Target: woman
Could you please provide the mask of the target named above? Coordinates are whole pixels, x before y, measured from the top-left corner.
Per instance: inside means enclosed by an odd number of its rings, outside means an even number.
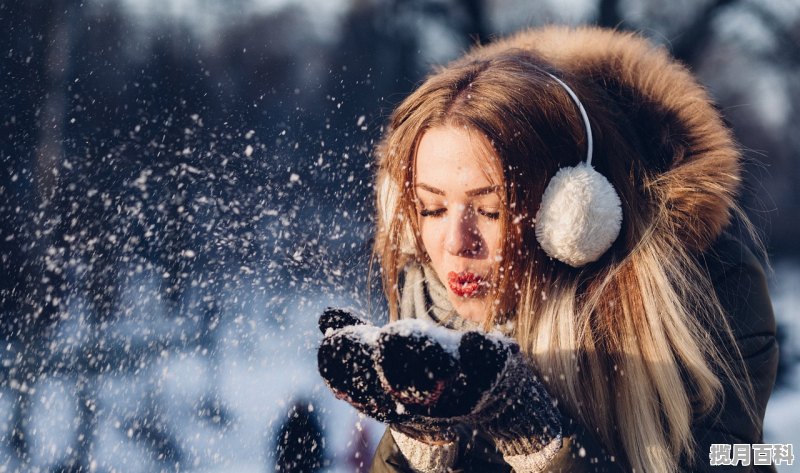
[[[709,471],[709,445],[762,443],[762,419],[775,377],[777,358],[774,320],[761,265],[730,231],[732,219],[751,229],[735,199],[740,186],[740,152],[707,95],[686,70],[663,51],[632,34],[592,28],[547,27],[482,46],[432,75],[396,109],[378,153],[380,160],[376,185],[379,214],[376,248],[392,320],[417,319],[460,331],[455,340],[426,326],[395,322],[383,328],[368,327],[344,312],[330,312],[320,321],[327,334],[319,351],[320,371],[338,396],[390,426],[376,453],[372,471]],[[739,471],[775,471],[748,463]],[[483,335],[478,329],[502,331],[507,337]]]

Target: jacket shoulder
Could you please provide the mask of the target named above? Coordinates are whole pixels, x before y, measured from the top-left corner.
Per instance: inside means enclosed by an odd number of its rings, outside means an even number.
[[[762,265],[750,249],[740,240],[729,233],[725,232],[716,241],[702,256],[702,262],[705,266],[718,298],[727,315],[735,338],[740,341],[750,337],[763,336],[775,336],[776,325],[765,272]]]
[[[753,391],[746,399],[740,399],[731,388],[731,381],[722,378],[724,393],[722,403],[709,414],[695,421],[692,427],[697,445],[697,457],[692,471],[706,471],[709,467],[707,457],[711,443],[760,443],[763,439],[763,416],[776,379],[778,359],[778,347],[776,339],[776,325],[763,267],[753,253],[738,239],[727,233],[723,234],[702,256],[720,303],[731,326],[735,347],[730,347],[730,341],[724,337],[717,338],[724,355],[740,357],[739,362],[732,363],[733,375],[750,381]],[[751,409],[757,418],[751,418],[745,413]],[[711,334],[718,334],[714,329],[709,328]]]

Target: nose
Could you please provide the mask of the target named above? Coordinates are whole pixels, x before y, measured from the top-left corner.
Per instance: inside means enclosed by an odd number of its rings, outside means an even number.
[[[456,256],[473,257],[478,255],[482,248],[482,238],[479,230],[476,225],[474,214],[470,207],[466,207],[457,212],[454,212],[448,222],[447,231],[445,238],[445,250],[449,253]]]

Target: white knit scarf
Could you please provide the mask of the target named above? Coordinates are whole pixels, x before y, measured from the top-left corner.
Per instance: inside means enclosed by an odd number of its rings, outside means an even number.
[[[456,330],[476,330],[481,328],[480,324],[465,319],[459,316],[448,299],[447,289],[439,279],[431,267],[417,263],[411,263],[406,266],[401,274],[399,283],[400,291],[400,319],[414,318],[431,321],[439,325]]]

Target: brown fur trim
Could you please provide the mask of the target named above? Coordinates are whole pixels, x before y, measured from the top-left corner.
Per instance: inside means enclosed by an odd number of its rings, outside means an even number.
[[[640,157],[652,178],[642,185],[657,201],[653,203],[658,209],[657,230],[676,231],[688,246],[702,251],[720,234],[730,221],[730,215],[741,181],[741,155],[736,143],[705,90],[695,79],[686,67],[674,60],[663,47],[655,46],[639,35],[592,27],[577,28],[550,26],[529,30],[488,45],[476,47],[468,54],[468,58],[488,57],[505,49],[523,49],[531,52],[567,75],[580,78],[604,88],[637,128],[636,132],[647,148],[648,155]],[[587,108],[591,117],[591,99],[587,98]]]

